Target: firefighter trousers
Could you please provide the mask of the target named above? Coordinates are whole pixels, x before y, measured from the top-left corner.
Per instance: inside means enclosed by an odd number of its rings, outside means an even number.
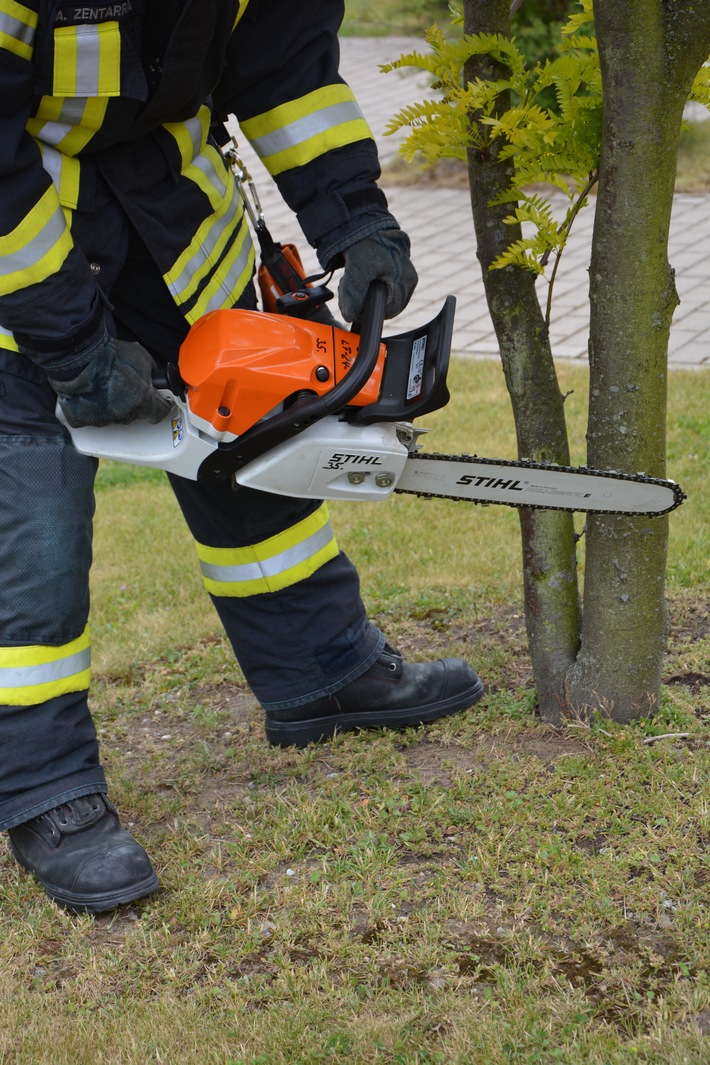
[[[87,699],[90,667],[89,591],[95,460],[78,454],[54,414],[55,398],[42,373],[23,356],[3,349],[0,353],[0,533],[3,545],[3,573],[0,585],[0,829],[8,829],[74,797],[107,790]],[[337,691],[369,668],[381,651],[385,638],[367,619],[354,566],[338,549],[325,504],[220,485],[204,485],[171,476],[171,485],[196,543],[199,570],[248,683],[265,709],[291,708]],[[187,327],[140,242],[133,235],[126,266],[110,291],[117,336],[139,340],[158,359],[175,360]]]

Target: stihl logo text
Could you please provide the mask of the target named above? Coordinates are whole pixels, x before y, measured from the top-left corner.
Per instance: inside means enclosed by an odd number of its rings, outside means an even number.
[[[383,465],[379,456],[372,454],[333,453],[329,458],[323,468],[326,469],[340,469],[346,465],[367,465],[372,466]]]
[[[523,491],[519,480],[507,480],[471,475],[464,475],[456,481],[456,484],[465,485],[471,485],[477,487],[483,487],[514,491]]]

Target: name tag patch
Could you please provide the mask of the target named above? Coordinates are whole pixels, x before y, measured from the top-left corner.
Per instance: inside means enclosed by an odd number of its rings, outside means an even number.
[[[103,4],[81,5],[73,4],[63,4],[55,9],[53,15],[53,26],[89,25],[118,20],[134,13],[134,8],[132,0],[120,0],[120,2]]]

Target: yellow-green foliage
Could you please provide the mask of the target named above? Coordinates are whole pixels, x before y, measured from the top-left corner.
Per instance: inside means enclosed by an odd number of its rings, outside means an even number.
[[[697,74],[692,87],[689,99],[710,108],[710,57]]]
[[[420,155],[428,165],[442,158],[465,158],[469,149],[485,154],[495,149],[498,159],[512,163],[511,185],[494,203],[514,203],[507,222],[524,225],[523,238],[513,241],[491,268],[517,265],[542,274],[550,257],[561,254],[576,214],[586,203],[597,176],[601,144],[602,87],[598,51],[592,23],[592,0],[580,0],[579,7],[562,28],[562,43],[557,57],[529,67],[514,39],[492,34],[467,35],[451,42],[437,25],[425,34],[430,53],[407,53],[383,69],[413,67],[429,72],[439,96],[402,110],[389,122],[388,134],[409,126],[411,131],[400,150],[409,161]],[[500,66],[501,74],[496,80],[464,79],[464,65],[476,55],[487,55]],[[561,221],[554,218],[550,200],[539,192],[540,185],[563,191],[570,203]],[[702,67],[689,97],[710,107],[710,67]],[[454,14],[453,22],[460,25],[462,16]]]

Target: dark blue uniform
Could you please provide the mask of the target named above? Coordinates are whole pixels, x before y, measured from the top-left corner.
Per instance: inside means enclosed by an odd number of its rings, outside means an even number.
[[[0,589],[0,829],[14,826],[73,797],[106,790],[87,700],[89,680],[88,582],[95,461],[77,454],[54,415],[55,397],[46,380],[100,335],[106,324],[120,338],[139,340],[159,360],[174,360],[188,326],[213,308],[253,305],[254,254],[239,199],[216,142],[225,140],[222,122],[233,113],[291,206],[324,265],[337,263],[343,249],[379,230],[397,227],[375,182],[380,175],[374,142],[350,90],[338,75],[337,35],[342,3],[215,0],[133,0],[85,5],[45,0],[0,0],[0,389],[0,532],[3,547]],[[337,547],[325,505],[170,479],[196,543],[203,578],[252,690],[267,709],[287,709],[336,691],[370,668],[385,641],[364,615],[356,572]]]

